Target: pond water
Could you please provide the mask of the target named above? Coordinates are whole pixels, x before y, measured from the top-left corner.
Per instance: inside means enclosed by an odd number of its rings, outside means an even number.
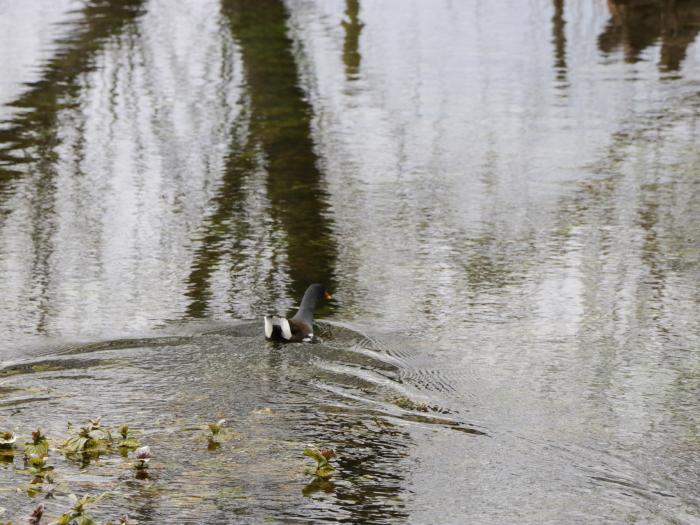
[[[0,426],[27,441],[38,426],[49,436],[56,483],[54,498],[29,491],[20,448],[0,464],[0,518],[18,521],[40,501],[54,519],[71,506],[68,494],[108,494],[90,510],[102,522],[125,513],[142,523],[294,523],[332,521],[374,523],[700,523],[700,149],[700,1],[583,0],[380,2],[357,0],[46,1],[0,2],[0,337]],[[112,429],[126,422],[154,453],[146,476],[135,476],[132,459],[113,451],[78,462],[56,449],[68,436],[67,421],[79,426],[97,415]],[[278,346],[263,341],[261,315],[293,311],[308,283],[324,282],[335,298],[317,312],[321,343]],[[337,472],[327,481],[314,481],[302,452],[308,444],[335,448]],[[227,419],[222,443],[209,447],[207,423]]]

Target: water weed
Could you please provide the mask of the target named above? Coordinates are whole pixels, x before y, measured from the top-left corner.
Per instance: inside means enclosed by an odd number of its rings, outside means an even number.
[[[336,454],[334,450],[329,448],[317,448],[307,447],[303,452],[304,455],[313,459],[316,461],[316,467],[313,473],[316,477],[323,478],[330,477],[336,469],[329,463],[329,459],[336,457]]]

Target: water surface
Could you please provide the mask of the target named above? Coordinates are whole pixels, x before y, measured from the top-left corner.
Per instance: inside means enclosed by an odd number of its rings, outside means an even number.
[[[3,62],[0,89],[0,304],[4,345],[0,354],[0,423],[26,437],[39,424],[57,446],[68,434],[65,426],[100,414],[108,425],[130,424],[156,453],[147,479],[135,479],[129,460],[112,453],[84,465],[51,451],[61,488],[46,509],[55,516],[68,508],[67,492],[111,492],[93,513],[110,520],[125,512],[146,523],[304,522],[337,521],[372,523],[699,523],[700,517],[699,341],[700,195],[697,119],[700,109],[699,2],[540,1],[495,3],[232,0],[176,3],[132,0],[121,2],[52,3],[48,13],[39,1],[3,12],[3,26],[18,28],[29,20],[34,33],[2,32],[0,55],[20,59]],[[277,348],[263,341],[259,319],[263,313],[291,311],[310,282],[326,282],[335,299],[320,311],[322,344]],[[43,495],[28,496],[20,454],[0,468],[0,503],[10,517],[24,516]],[[336,448],[338,471],[330,483],[313,483],[301,452],[308,443]],[[226,417],[229,435],[216,451],[206,448],[206,423]]]

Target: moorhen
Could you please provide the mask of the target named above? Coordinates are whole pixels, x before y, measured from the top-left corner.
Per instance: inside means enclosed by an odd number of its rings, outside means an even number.
[[[317,302],[321,300],[328,300],[332,298],[331,294],[320,284],[312,284],[307,289],[304,294],[298,311],[290,320],[282,317],[268,316],[264,316],[265,330],[265,337],[269,340],[284,342],[304,342],[313,340],[313,324],[314,320],[313,315]]]

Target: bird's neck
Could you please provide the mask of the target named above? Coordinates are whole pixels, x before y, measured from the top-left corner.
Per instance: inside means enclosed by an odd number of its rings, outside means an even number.
[[[314,319],[313,315],[315,306],[315,301],[311,304],[302,304],[297,312],[292,319],[298,319],[303,321],[311,325],[313,324],[313,319]]]

